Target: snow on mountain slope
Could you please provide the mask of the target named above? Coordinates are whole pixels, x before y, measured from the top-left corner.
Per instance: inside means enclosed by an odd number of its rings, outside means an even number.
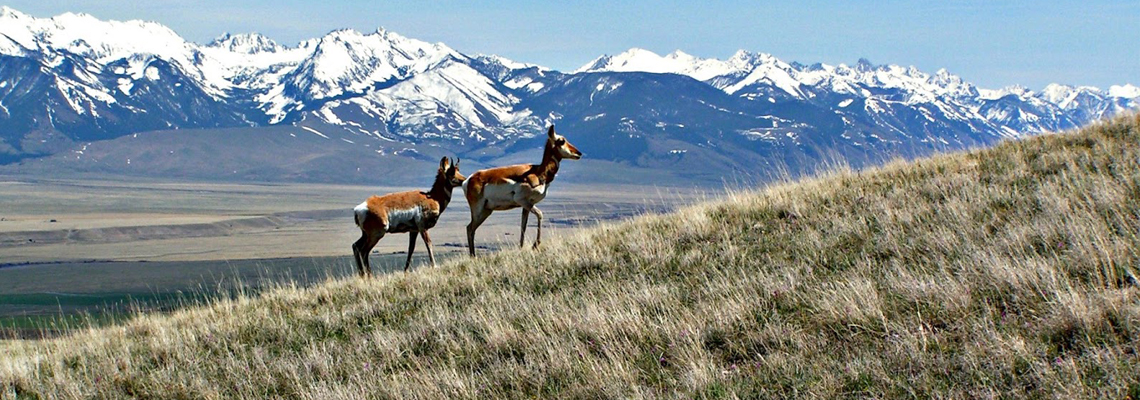
[[[43,63],[50,68],[57,67],[65,55],[70,54],[82,57],[90,61],[91,72],[97,72],[99,68],[115,61],[126,59],[132,61],[131,79],[140,79],[143,74],[139,73],[149,56],[171,62],[203,86],[206,91],[217,97],[223,97],[231,85],[226,76],[224,67],[200,59],[197,45],[186,41],[169,28],[155,22],[133,21],[104,21],[87,14],[66,13],[50,18],[34,18],[4,6],[0,11],[0,34],[31,53],[9,52],[12,46],[0,46],[0,50],[10,55],[29,55],[41,57]],[[93,84],[92,89],[101,91],[110,95],[109,89]]]
[[[805,85],[824,90],[866,98],[873,97],[905,102],[909,104],[926,103],[939,98],[962,100],[977,95],[977,89],[957,76],[941,69],[932,76],[913,67],[904,67],[896,65],[886,65],[876,66],[865,60],[861,60],[853,66],[842,64],[835,66],[821,64],[811,67],[794,70],[794,75]]]
[[[207,45],[198,47],[197,50],[203,57],[200,64],[214,64],[214,68],[220,69],[222,75],[232,87],[248,89],[263,87],[270,84],[277,84],[282,73],[295,67],[312,52],[312,41],[304,42],[296,47],[283,46],[259,34],[251,33],[234,35],[225,34]],[[250,72],[264,76],[260,79],[244,79]]]
[[[424,71],[450,57],[464,57],[457,52],[441,44],[432,44],[404,37],[394,33],[382,30],[366,35],[353,30],[341,30],[332,32],[321,38],[313,48],[313,52],[304,59],[293,73],[285,77],[283,84],[300,89],[298,95],[307,99],[321,99],[335,97],[345,93],[358,93],[374,84],[406,78],[414,74]]]
[[[535,69],[546,72],[551,71],[550,69],[539,65],[515,61],[496,55],[482,54],[478,54],[472,57],[474,59],[479,59],[486,63],[491,63],[496,64],[508,70],[516,70]]]
[[[1068,114],[1072,114],[1083,120],[1099,119],[1119,112],[1126,108],[1127,99],[1118,97],[1101,91],[1094,87],[1075,87],[1066,85],[1050,84],[1038,95],[1040,99],[1055,105]]]
[[[519,96],[530,96],[548,87],[548,85],[556,82],[567,75],[538,65],[518,62],[494,55],[477,55],[466,60],[467,64],[483,75],[499,83],[511,91],[517,91]]]
[[[777,87],[795,98],[803,98],[807,96],[801,89],[802,82],[797,79],[793,67],[769,54],[753,54],[745,52],[739,52],[732,58],[738,60],[739,64],[750,66],[751,70],[741,80],[721,88],[730,94],[735,94],[752,85],[763,84]]]
[[[1140,88],[1130,85],[1111,87],[1107,92],[1091,87],[1074,87],[1055,84],[1038,93],[1018,86],[994,90],[980,89],[943,69],[931,75],[912,67],[893,65],[875,65],[863,59],[853,65],[840,64],[835,66],[824,64],[803,65],[784,62],[769,54],[755,54],[741,50],[727,60],[697,58],[678,52],[663,57],[649,51],[635,48],[617,55],[600,57],[580,68],[576,72],[641,72],[682,74],[703,81],[734,95],[753,100],[772,102],[800,99],[848,113],[847,105],[856,99],[866,100],[864,109],[873,114],[880,114],[886,110],[878,105],[898,103],[915,109],[927,119],[931,118],[929,110],[936,109],[942,117],[988,130],[998,135],[1009,136],[1009,132],[1032,133],[1072,128],[1084,121],[1102,118],[1139,105]],[[997,102],[1009,95],[1015,96],[1017,104],[1010,98]]]
[[[880,151],[901,154],[983,145],[1005,137],[1069,128],[1140,106],[1140,88],[1130,85],[1097,88],[1051,85],[1038,93],[1021,87],[984,90],[944,70],[931,73],[896,65],[875,65],[866,60],[840,65],[788,63],[770,54],[739,51],[725,60],[697,57],[678,50],[662,56],[641,48],[599,57],[570,74],[490,55],[469,56],[443,44],[424,42],[381,29],[371,33],[340,29],[291,47],[257,34],[226,34],[205,45],[188,42],[160,23],[103,21],[84,14],[65,14],[51,18],[34,18],[5,7],[0,9],[0,162],[10,162],[9,154],[48,154],[74,142],[112,138],[139,130],[242,127],[271,125],[290,126],[324,140],[368,148],[368,153],[392,154],[413,148],[497,156],[534,143],[527,140],[552,121],[587,130],[594,148],[623,145],[609,139],[627,137],[639,145],[608,152],[618,161],[640,163],[660,158],[645,151],[673,151],[669,157],[721,154],[736,152],[773,153],[801,161],[832,152],[872,161]]]
[[[103,21],[87,14],[66,13],[49,19],[34,18],[4,6],[0,11],[0,33],[25,48],[36,50],[63,50],[104,63],[141,53],[159,55],[172,59],[187,58],[193,47],[170,29],[157,23],[138,21]]]
[[[670,73],[690,76],[701,81],[735,72],[742,66],[729,61],[699,58],[677,50],[665,56],[661,56],[651,51],[638,48],[632,48],[617,55],[604,55],[577,69],[573,73],[592,72],[633,72]]]
[[[836,92],[866,97],[869,93],[861,90],[870,87],[908,90],[920,94],[949,95],[955,97],[972,94],[973,86],[943,70],[934,75],[926,74],[912,67],[908,68],[892,65],[876,67],[864,60],[852,67],[844,65],[834,66],[819,64],[811,66],[800,66],[787,63],[770,54],[756,53],[740,50],[727,60],[698,58],[678,51],[663,57],[647,50],[634,48],[617,55],[600,57],[580,68],[575,72],[635,72],[672,73],[690,76],[698,80],[707,81],[730,94],[735,94],[750,86],[761,84],[776,87],[796,98],[807,98],[803,86],[819,87]]]
[[[326,123],[347,127],[351,126],[375,136],[383,132],[410,140],[433,138],[482,141],[503,139],[517,132],[512,127],[531,116],[529,111],[513,109],[520,99],[508,92],[519,87],[533,84],[533,80],[500,82],[474,68],[474,60],[442,44],[432,44],[408,38],[383,30],[366,35],[350,30],[332,32],[314,43],[313,51],[281,79],[282,83],[256,99],[271,117],[270,123],[282,122],[306,110],[314,110],[313,115]],[[484,60],[499,63],[506,70],[536,70],[540,75],[544,69],[500,58]],[[355,113],[361,113],[367,120],[351,117]]]
[[[315,114],[326,123],[342,126],[351,126],[370,135],[378,135],[382,132],[414,141],[425,139],[448,139],[462,141],[472,140],[478,142],[504,140],[516,133],[522,136],[534,135],[538,130],[532,129],[519,131],[511,128],[523,124],[533,128],[539,125],[528,110],[514,110],[520,100],[511,94],[503,93],[493,80],[481,74],[466,63],[454,59],[444,61],[428,70],[400,81],[390,86],[370,91],[363,95],[325,103]],[[352,118],[353,113],[359,113],[365,118]]]
[[[1124,85],[1111,85],[1108,92],[1110,96],[1131,99],[1135,99],[1140,98],[1140,87],[1129,84]]]
[[[144,81],[155,81],[161,77],[153,63],[164,62],[216,101],[252,105],[262,124],[295,123],[306,118],[306,113],[334,125],[351,126],[352,118],[339,118],[335,110],[349,103],[393,126],[402,126],[405,136],[425,125],[435,132],[424,135],[446,136],[441,128],[452,126],[468,132],[459,136],[480,139],[508,137],[514,129],[504,128],[528,117],[529,111],[512,109],[519,99],[508,92],[521,88],[534,92],[544,85],[534,81],[550,70],[501,58],[492,59],[507,71],[534,69],[535,73],[518,73],[511,82],[501,82],[485,76],[471,67],[472,59],[446,46],[412,39],[381,29],[367,35],[353,30],[338,30],[290,48],[259,34],[223,35],[207,45],[190,44],[159,23],[136,21],[102,21],[86,14],[65,14],[51,18],[34,18],[5,7],[0,10],[0,54],[37,59],[46,69],[70,68],[52,73],[66,103],[78,113],[96,117],[96,103],[111,104],[137,94]],[[63,61],[71,58],[83,60],[83,68],[71,68]]]
[[[207,46],[209,48],[216,48],[223,49],[232,53],[252,54],[269,53],[275,53],[283,51],[287,48],[279,44],[269,38],[257,33],[241,34],[233,35],[226,33],[216,39]]]

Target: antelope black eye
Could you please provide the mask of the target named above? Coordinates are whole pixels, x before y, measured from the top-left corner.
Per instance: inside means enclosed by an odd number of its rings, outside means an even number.
[[[565,139],[558,139],[557,141],[556,139],[556,144],[560,146],[566,143]]]

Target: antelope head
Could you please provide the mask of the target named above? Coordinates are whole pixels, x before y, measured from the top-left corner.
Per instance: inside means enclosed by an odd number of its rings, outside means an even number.
[[[546,145],[547,149],[553,150],[553,154],[557,155],[559,159],[566,159],[577,160],[581,158],[582,154],[577,148],[567,141],[565,137],[556,133],[553,125],[551,125],[548,131],[548,139]]]
[[[452,188],[461,186],[467,178],[459,172],[459,167],[460,159],[456,159],[453,164],[448,157],[442,157],[437,174],[437,179],[443,178]]]

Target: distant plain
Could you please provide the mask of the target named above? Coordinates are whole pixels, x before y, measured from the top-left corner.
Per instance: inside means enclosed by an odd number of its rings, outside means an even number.
[[[0,282],[0,337],[36,337],[88,324],[102,324],[140,310],[167,310],[203,299],[284,284],[306,285],[353,273],[349,245],[360,235],[351,218],[351,208],[373,194],[427,188],[278,183],[213,183],[109,179],[85,180],[43,180],[20,177],[0,180]],[[623,185],[555,184],[540,207],[545,215],[543,234],[546,238],[601,221],[666,211],[716,195],[708,189]],[[439,258],[459,257],[466,248],[464,229],[470,215],[462,189],[456,188],[451,204],[431,234]],[[496,212],[480,229],[476,240],[481,252],[518,244],[520,210]],[[383,271],[402,270],[407,241],[404,234],[386,236],[373,251],[373,264]],[[428,261],[423,243],[418,241],[412,268],[424,267]],[[527,233],[528,246],[535,239],[535,218],[531,218]]]

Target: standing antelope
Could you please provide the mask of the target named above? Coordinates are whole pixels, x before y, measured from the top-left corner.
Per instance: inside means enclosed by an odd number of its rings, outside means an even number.
[[[427,247],[429,258],[434,268],[436,264],[428,231],[435,225],[451,200],[453,189],[463,184],[465,177],[460,173],[458,159],[453,165],[445,156],[441,161],[434,183],[429,192],[409,191],[389,194],[382,196],[373,196],[354,208],[355,222],[362,232],[362,237],[352,245],[356,268],[362,277],[370,277],[372,272],[369,260],[370,252],[381,238],[387,233],[410,233],[407,259],[404,270],[408,271],[416,243],[416,234],[419,233]]]
[[[560,161],[564,158],[576,160],[581,158],[582,153],[563,136],[556,133],[553,124],[549,129],[541,164],[534,165],[523,164],[480,170],[471,175],[464,185],[465,196],[469,204],[471,213],[471,221],[467,227],[467,237],[470,255],[475,256],[474,237],[475,231],[493,211],[523,207],[520,237],[520,248],[525,242],[525,234],[529,212],[533,213],[538,220],[538,229],[534,247],[540,245],[542,213],[535,205],[543,199],[559,168]]]

